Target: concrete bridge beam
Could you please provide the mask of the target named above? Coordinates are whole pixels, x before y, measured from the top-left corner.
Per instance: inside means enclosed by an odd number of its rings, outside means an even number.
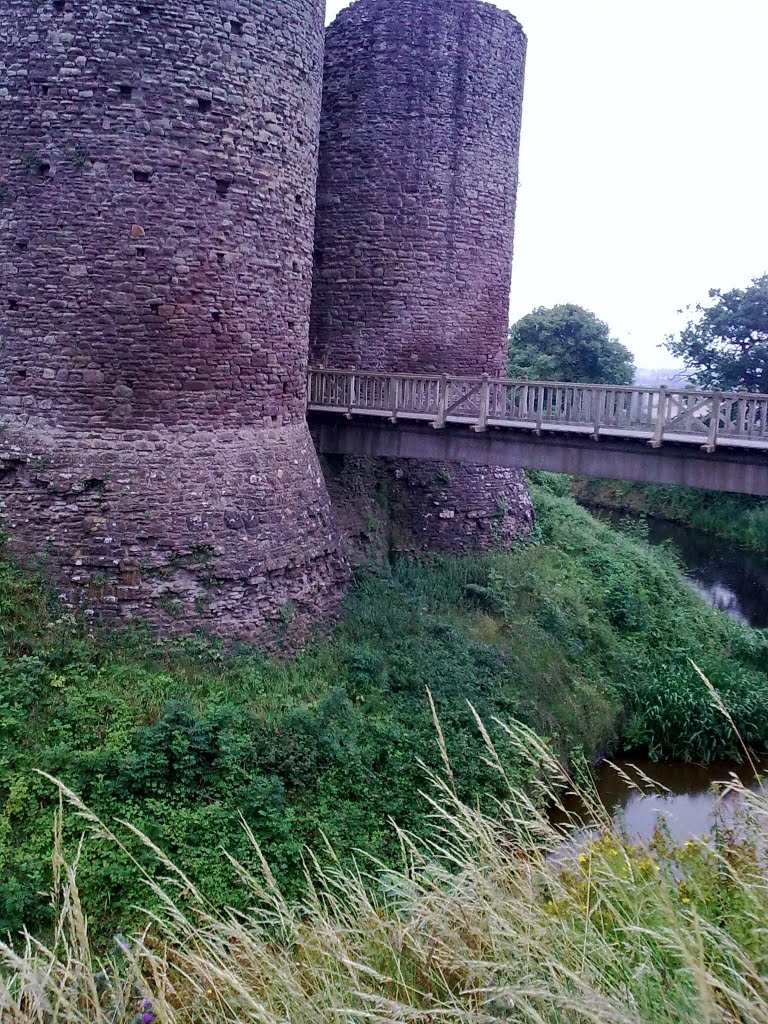
[[[383,458],[404,458],[428,461],[548,471],[764,496],[768,496],[768,454],[762,450],[719,447],[710,453],[693,444],[666,442],[656,449],[643,439],[621,438],[602,438],[596,441],[588,436],[548,431],[538,435],[533,431],[490,428],[481,434],[464,425],[450,424],[437,431],[429,423],[402,421],[394,424],[384,421],[345,419],[334,414],[311,412],[309,418],[310,428],[319,454]]]

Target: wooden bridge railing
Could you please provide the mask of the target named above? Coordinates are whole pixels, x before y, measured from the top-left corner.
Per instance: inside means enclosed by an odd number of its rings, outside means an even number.
[[[399,419],[424,421],[439,429],[449,423],[464,424],[479,432],[494,427],[570,432],[645,440],[657,448],[665,441],[692,443],[712,452],[719,445],[768,449],[768,394],[709,392],[697,389],[618,387],[553,382],[422,374],[394,374],[317,368],[309,371],[308,410],[334,412],[350,416],[386,417],[396,423]]]

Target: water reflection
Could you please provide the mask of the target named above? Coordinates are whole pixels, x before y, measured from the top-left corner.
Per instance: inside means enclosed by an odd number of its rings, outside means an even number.
[[[726,613],[730,617],[748,627],[753,624],[749,617],[742,611],[742,601],[738,593],[725,584],[718,582],[710,584],[705,584],[693,577],[689,577],[689,582],[706,603]]]
[[[659,820],[663,821],[673,839],[679,842],[708,834],[717,824],[732,825],[734,812],[738,805],[738,795],[733,793],[718,796],[713,785],[730,782],[734,775],[747,787],[756,790],[768,772],[768,759],[757,763],[758,779],[750,767],[715,762],[707,766],[675,762],[654,762],[635,758],[616,762],[616,767],[628,776],[636,788],[632,788],[614,767],[604,763],[596,772],[596,784],[599,796],[617,826],[633,841],[647,841],[652,835]],[[576,799],[566,805],[570,812],[584,815]],[[662,792],[650,789],[644,779],[644,775],[663,788]]]

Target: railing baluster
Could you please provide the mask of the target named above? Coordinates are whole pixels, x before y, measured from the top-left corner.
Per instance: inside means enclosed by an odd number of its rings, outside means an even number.
[[[730,398],[724,402],[723,411],[723,432],[731,435],[734,431],[733,415],[734,411],[734,400]]]
[[[348,386],[348,399],[347,418],[351,419],[356,397],[356,381],[355,368],[351,367],[347,380]]]
[[[599,390],[594,399],[593,418],[594,416],[593,429],[593,437],[595,441],[599,440],[601,427],[603,424],[605,405],[607,394],[604,390]]]
[[[543,385],[537,385],[535,389],[535,397],[534,395],[536,422],[535,432],[540,436],[542,428],[547,388]]]
[[[757,400],[753,398],[750,401],[748,405],[748,418],[747,435],[750,440],[753,439],[755,424]]]
[[[391,420],[392,423],[397,423],[399,407],[400,393],[399,378],[395,377],[390,379],[390,393],[392,413]]]

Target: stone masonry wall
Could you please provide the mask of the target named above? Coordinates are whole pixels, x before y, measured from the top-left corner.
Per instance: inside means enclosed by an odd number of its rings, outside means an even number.
[[[347,557],[354,565],[380,562],[393,553],[416,555],[427,549],[462,554],[511,545],[516,539],[528,534],[533,526],[532,506],[524,476],[499,467],[465,467],[454,464],[426,463],[404,459],[375,459],[360,457],[326,456],[321,461],[336,517],[344,538]]]
[[[313,364],[398,372],[435,372],[472,375],[505,373],[526,41],[518,22],[509,14],[475,0],[357,0],[329,27],[326,44],[310,351]],[[393,481],[402,483],[399,505],[410,534],[424,545],[448,551],[490,547],[531,529],[533,513],[521,473],[472,467],[415,465],[388,466]]]
[[[108,620],[139,616],[166,633],[201,628],[266,642],[278,634],[289,647],[315,621],[336,614],[347,574],[319,465],[306,427],[304,406],[323,47],[324,0],[25,0],[5,0],[0,27],[0,522],[14,552],[45,564],[66,604],[86,608]]]

